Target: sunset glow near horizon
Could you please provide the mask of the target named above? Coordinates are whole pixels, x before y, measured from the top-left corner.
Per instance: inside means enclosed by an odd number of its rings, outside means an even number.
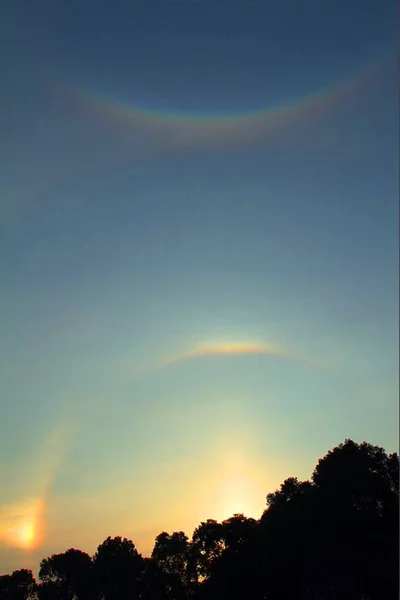
[[[207,518],[222,520],[238,513],[258,518],[266,506],[266,496],[290,476],[308,479],[319,457],[348,437],[398,451],[398,201],[397,2],[372,0],[249,2],[236,0],[95,2],[88,0],[18,0],[0,5],[0,25],[3,55],[0,209],[1,404],[0,443],[0,574],[24,567],[37,569],[41,558],[74,547],[92,553],[107,536],[129,537],[148,556],[160,531],[184,531],[189,536]]]

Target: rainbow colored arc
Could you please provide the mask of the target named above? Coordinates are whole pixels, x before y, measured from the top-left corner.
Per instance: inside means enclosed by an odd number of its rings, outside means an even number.
[[[352,77],[326,85],[290,102],[250,111],[226,111],[222,113],[175,111],[148,108],[121,101],[117,98],[84,86],[62,83],[64,89],[70,93],[93,113],[122,126],[124,133],[131,131],[138,135],[141,143],[165,143],[169,150],[185,147],[215,146],[220,147],[264,140],[268,134],[279,128],[316,115],[318,111],[324,110],[359,89],[362,84],[370,79],[380,70],[387,60],[386,56],[360,68]]]

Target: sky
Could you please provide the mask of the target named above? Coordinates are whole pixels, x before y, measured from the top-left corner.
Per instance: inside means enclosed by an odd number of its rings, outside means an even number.
[[[258,518],[266,506],[265,496],[290,476],[309,478],[319,457],[348,437],[398,451],[398,9],[396,0],[89,0],[4,0],[0,4],[1,73],[0,118],[0,572],[38,565],[41,558],[74,546],[91,553],[109,534],[131,537],[141,553],[150,554],[157,533],[184,530],[189,536],[202,520],[227,518],[237,511]]]

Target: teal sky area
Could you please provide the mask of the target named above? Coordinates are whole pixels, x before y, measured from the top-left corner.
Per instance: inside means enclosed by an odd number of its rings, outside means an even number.
[[[230,517],[236,511],[258,518],[265,506],[265,496],[289,476],[309,477],[318,458],[347,437],[398,451],[398,9],[396,1],[245,0],[161,1],[18,0],[0,3],[2,92],[0,100],[0,415],[0,571],[37,566],[41,557],[74,546],[91,553],[109,535],[128,536],[147,555],[160,531],[184,530],[189,536],[202,519]]]

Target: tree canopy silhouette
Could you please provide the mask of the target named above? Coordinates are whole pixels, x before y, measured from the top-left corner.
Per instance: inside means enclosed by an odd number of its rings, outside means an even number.
[[[42,559],[39,570],[39,582],[35,581],[31,571],[22,569],[0,577],[0,600],[229,600],[397,600],[399,589],[399,458],[397,454],[387,454],[384,449],[364,442],[360,444],[348,439],[327,453],[317,464],[310,480],[300,481],[295,477],[287,478],[277,491],[267,494],[265,511],[258,520],[236,514],[220,523],[212,519],[203,522],[194,530],[191,540],[181,531],[170,533],[162,532],[156,538],[151,558],[143,558],[130,539],[109,536],[98,548],[93,557],[80,550],[74,549]]]
[[[47,584],[47,596],[50,590],[63,590],[63,595],[67,600],[71,600],[76,596],[83,598],[89,598],[93,584],[91,576],[92,558],[87,554],[79,550],[71,548],[64,553],[56,554],[42,560],[40,565],[39,578],[43,583]]]

